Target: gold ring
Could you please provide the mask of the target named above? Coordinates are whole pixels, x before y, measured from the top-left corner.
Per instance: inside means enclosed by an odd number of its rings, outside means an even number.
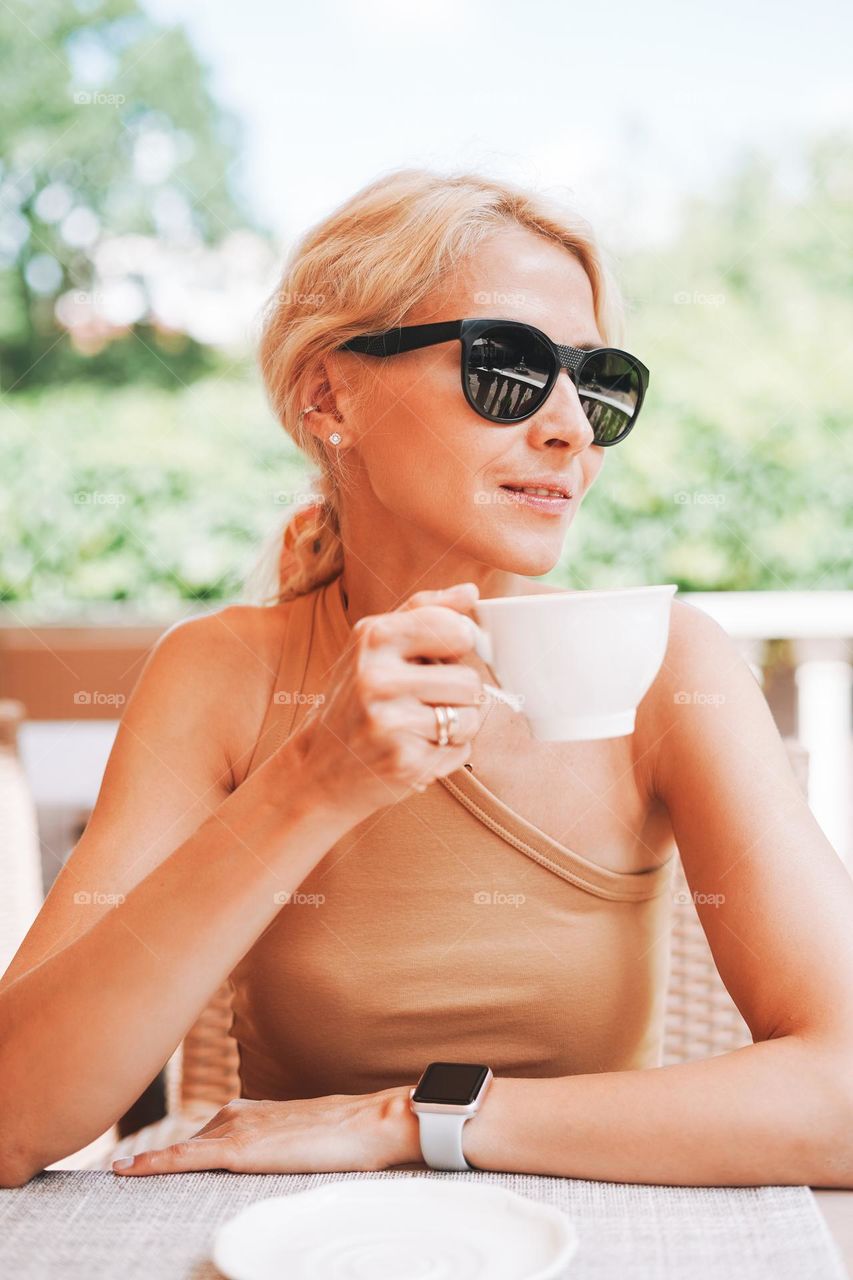
[[[454,735],[459,726],[459,716],[456,708],[452,706],[436,705],[434,709],[437,723],[437,737],[436,744],[440,746],[454,745]]]

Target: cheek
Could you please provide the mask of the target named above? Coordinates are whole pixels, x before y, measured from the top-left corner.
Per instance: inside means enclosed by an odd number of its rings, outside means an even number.
[[[600,446],[593,445],[584,451],[582,466],[584,481],[584,493],[590,488],[597,478],[604,464],[606,454],[606,450]]]
[[[364,444],[364,453],[376,494],[385,504],[397,511],[421,512],[428,508],[435,510],[452,504],[458,511],[460,498],[469,504],[484,475],[509,445],[499,430],[490,430],[468,406],[461,388],[458,357],[452,361],[444,360],[418,376],[413,368],[409,377],[402,368],[385,385],[387,409],[378,411],[376,422]]]

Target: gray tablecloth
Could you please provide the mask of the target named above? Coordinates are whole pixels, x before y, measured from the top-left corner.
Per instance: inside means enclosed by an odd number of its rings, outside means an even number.
[[[846,1271],[810,1190],[806,1187],[712,1188],[652,1186],[484,1172],[448,1173],[400,1169],[375,1173],[336,1173],[312,1175],[249,1175],[217,1171],[123,1179],[109,1172],[45,1171],[24,1187],[0,1191],[0,1275],[20,1280],[50,1277],[59,1280],[179,1280],[215,1280],[220,1275],[208,1258],[216,1226],[255,1200],[347,1179],[413,1177],[490,1181],[566,1210],[578,1228],[581,1246],[565,1275],[573,1280],[802,1280],[846,1280]]]

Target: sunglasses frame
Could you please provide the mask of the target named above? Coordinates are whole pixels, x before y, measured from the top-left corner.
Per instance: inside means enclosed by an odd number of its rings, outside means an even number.
[[[565,369],[580,395],[578,379],[587,360],[604,352],[620,355],[638,371],[639,392],[636,407],[627,429],[616,440],[595,442],[600,448],[623,442],[633,428],[643,403],[649,380],[649,370],[638,358],[621,349],[613,347],[574,347],[556,343],[543,331],[528,323],[510,319],[476,317],[435,323],[395,327],[381,332],[356,336],[343,343],[339,349],[383,357],[395,355],[441,343],[457,338],[461,341],[461,378],[463,393],[471,408],[480,416],[496,425],[511,426],[530,417],[541,409],[553,390],[561,370]],[[467,375],[468,361],[473,342],[494,325],[515,327],[535,336],[551,352],[553,363],[539,403],[527,412],[512,418],[493,417],[474,402],[468,386]]]

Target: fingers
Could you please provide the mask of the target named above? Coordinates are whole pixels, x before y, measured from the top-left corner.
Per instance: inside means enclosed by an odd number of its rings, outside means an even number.
[[[419,607],[403,607],[388,614],[370,615],[358,620],[353,630],[356,634],[363,635],[367,646],[373,648],[392,647],[403,658],[427,657],[434,660],[445,659],[460,659],[474,650],[482,652],[484,634],[471,617],[440,604],[427,604]]]
[[[373,672],[371,680],[371,693],[374,698],[410,696],[430,705],[478,706],[484,701],[482,681],[476,671],[464,664],[449,664],[420,665],[412,663],[394,664],[386,669],[381,668]]]
[[[228,1139],[211,1137],[200,1138],[194,1137],[164,1148],[143,1152],[133,1157],[125,1157],[113,1162],[112,1169],[118,1174],[135,1176],[194,1171],[208,1169],[229,1169],[228,1162],[233,1153],[231,1144]]]
[[[476,736],[481,724],[481,713],[478,708],[466,707],[456,707],[458,723],[453,732],[451,746],[460,746],[469,742]],[[424,706],[418,714],[418,732],[429,742],[437,746],[438,719],[433,706]]]
[[[479,590],[476,584],[468,583],[455,584],[448,588],[422,590],[414,593],[399,607],[399,611],[422,607],[426,605],[441,604],[463,609],[471,607],[479,595]]]

